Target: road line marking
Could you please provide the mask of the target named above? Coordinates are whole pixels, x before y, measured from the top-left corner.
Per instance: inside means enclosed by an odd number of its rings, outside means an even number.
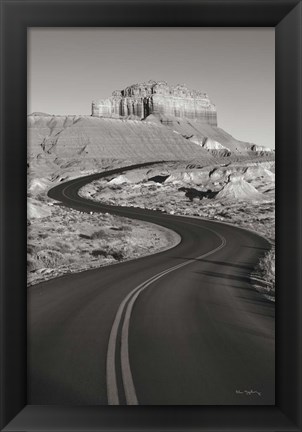
[[[123,384],[125,392],[127,405],[139,405],[138,401],[131,371],[129,355],[129,330],[131,314],[136,300],[141,293],[143,291],[153,283],[164,276],[176,270],[176,268],[172,268],[162,274],[160,274],[152,280],[148,282],[148,280],[139,290],[135,289],[133,291],[137,290],[132,297],[130,301],[127,306],[122,330],[121,347],[121,364]],[[190,260],[190,261],[180,264],[177,268],[181,268],[187,266],[193,262],[197,259],[201,259],[213,254],[221,249],[225,246],[226,242],[225,238],[218,234],[222,241],[222,242],[218,247],[211,251],[207,253]]]
[[[159,275],[167,272],[179,266],[180,264],[153,276],[146,281],[141,284],[130,292],[124,299],[120,305],[117,312],[111,329],[107,351],[106,368],[107,392],[107,396],[109,405],[119,405],[119,398],[118,393],[116,373],[115,366],[115,360],[116,346],[118,330],[121,320],[124,309],[126,304],[133,294],[147,283],[150,282]]]
[[[118,329],[122,320],[122,315],[128,301],[130,301],[126,309],[122,330],[121,347],[121,363],[123,386],[125,391],[126,399],[128,405],[137,405],[138,403],[131,371],[129,357],[129,346],[128,342],[129,332],[129,327],[132,310],[135,302],[140,293],[150,285],[167,274],[192,263],[197,259],[204,258],[216,252],[224,247],[226,243],[225,238],[216,232],[208,228],[204,228],[216,234],[221,240],[221,244],[215,249],[188,261],[169,268],[155,275],[132,290],[125,298],[120,305],[114,320],[109,339],[107,355],[106,369],[107,389],[108,405],[119,405],[119,399],[116,375],[115,362]],[[188,224],[200,227],[199,225],[187,223]]]

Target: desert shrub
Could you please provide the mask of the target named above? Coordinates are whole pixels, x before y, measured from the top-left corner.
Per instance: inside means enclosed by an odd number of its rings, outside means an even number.
[[[47,196],[44,192],[41,192],[36,195],[35,196],[36,199],[41,202],[45,202],[48,201],[48,197]]]
[[[71,245],[66,241],[62,241],[56,240],[53,244],[52,246],[53,250],[58,251],[60,253],[69,252],[71,248]]]
[[[130,225],[124,225],[122,228],[124,232],[132,232],[132,226]]]
[[[38,236],[40,239],[44,239],[48,237],[48,234],[43,233],[39,233]]]
[[[110,254],[115,260],[120,261],[124,258],[124,255],[122,251],[113,251],[115,252],[111,252]]]
[[[157,185],[149,185],[148,188],[149,191],[157,191]]]
[[[27,260],[27,271],[30,272],[34,271],[36,268],[36,264],[35,264],[34,260],[33,260],[29,258]]]
[[[92,251],[91,254],[93,257],[97,257],[101,256],[106,257],[108,256],[108,252],[104,250],[96,249]]]
[[[91,237],[91,236],[84,234],[79,234],[79,237],[85,239],[89,239],[90,241]]]
[[[121,226],[114,226],[110,227],[110,230],[115,231],[131,232],[132,230],[132,226],[130,225],[123,225]]]
[[[29,254],[33,254],[36,250],[37,248],[33,245],[27,244],[27,253]]]
[[[270,251],[266,253],[262,259],[260,260],[256,270],[264,281],[267,282],[267,291],[270,293],[274,294],[275,292],[275,248],[273,247]]]
[[[97,231],[93,233],[92,232],[91,239],[103,239],[105,238],[105,234],[104,230],[101,230]]]
[[[77,258],[75,257],[73,256],[75,255],[67,255],[65,259],[66,263],[65,261],[65,264],[73,264],[77,262]]]
[[[54,250],[45,249],[47,250],[40,250],[37,254],[37,260],[41,262],[44,266],[48,268],[52,268],[61,264],[62,264],[63,259],[63,255],[59,252]]]
[[[231,218],[231,216],[225,211],[221,211],[217,213],[217,216],[220,216],[226,218]]]

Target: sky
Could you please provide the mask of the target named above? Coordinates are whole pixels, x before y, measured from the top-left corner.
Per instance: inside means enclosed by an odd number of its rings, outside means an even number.
[[[151,80],[163,80],[172,85],[180,83],[207,93],[217,109],[219,126],[238,139],[275,148],[275,39],[274,28],[120,28],[101,28],[32,28],[28,30],[28,113],[40,111],[51,114],[91,115],[91,100],[106,98],[110,96],[113,90],[122,89],[132,84]]]

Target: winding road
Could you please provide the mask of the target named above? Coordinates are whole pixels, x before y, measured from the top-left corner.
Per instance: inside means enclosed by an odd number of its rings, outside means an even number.
[[[149,256],[119,264],[60,277],[30,287],[28,298],[28,404],[125,405],[229,405],[273,405],[275,401],[275,364],[274,304],[266,299],[252,287],[249,276],[259,259],[269,248],[268,242],[255,233],[229,225],[200,219],[169,215],[154,211],[135,208],[116,207],[94,202],[78,196],[79,188],[95,179],[149,164],[140,165],[113,170],[76,179],[60,184],[49,191],[50,197],[80,211],[109,213],[155,223],[173,230],[180,234],[182,241],[172,249]]]

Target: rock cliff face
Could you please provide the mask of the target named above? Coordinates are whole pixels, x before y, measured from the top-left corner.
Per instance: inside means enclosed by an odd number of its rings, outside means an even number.
[[[165,81],[149,81],[146,83],[134,84],[121,91],[114,91],[111,97],[107,99],[92,102],[92,116],[99,117],[125,117],[134,116],[143,119],[150,115],[169,116],[190,119],[196,119],[213,126],[217,126],[217,115],[215,105],[213,105],[206,94],[199,91],[189,89],[184,85],[169,86]]]

